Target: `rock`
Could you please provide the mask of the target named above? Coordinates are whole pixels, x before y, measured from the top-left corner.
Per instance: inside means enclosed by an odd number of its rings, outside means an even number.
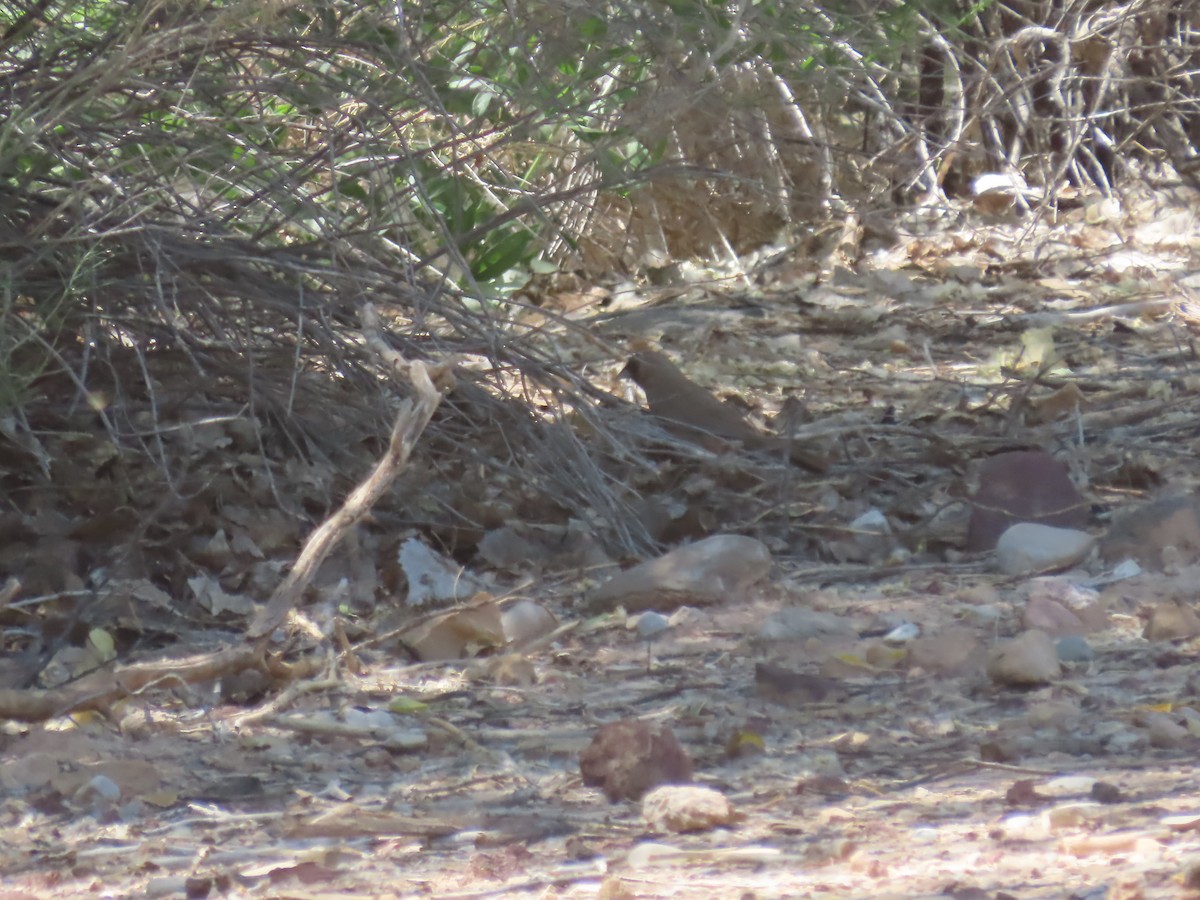
[[[1034,595],[1028,601],[1022,615],[1022,624],[1024,628],[1041,630],[1053,637],[1084,634],[1087,630],[1085,624],[1074,612],[1055,600]]]
[[[1200,635],[1200,616],[1187,604],[1173,600],[1165,600],[1155,606],[1148,622],[1143,631],[1143,638],[1152,641],[1158,641],[1188,639]]]
[[[738,535],[716,535],[675,549],[656,559],[644,562],[615,576],[596,590],[587,601],[591,613],[606,612],[623,605],[629,613],[647,610],[670,611],[686,604],[697,606],[708,605],[730,598],[737,598],[768,574],[772,562],[770,551],[761,541]]]
[[[840,638],[858,638],[858,633],[852,622],[844,617],[799,606],[783,608],[766,618],[760,628],[758,636],[763,641],[801,641],[813,638],[824,640]]]
[[[640,639],[650,641],[660,636],[671,627],[670,619],[655,611],[648,611],[641,614],[632,625]]]
[[[693,832],[706,831],[718,826],[733,824],[739,818],[729,800],[718,791],[711,788],[690,785],[659,787],[647,794],[642,800],[642,815],[651,831],[662,832]]]
[[[1014,638],[1000,642],[989,654],[986,668],[988,676],[998,684],[1013,686],[1028,686],[1048,683],[1061,676],[1061,668],[1054,643],[1048,635],[1038,630],[1029,630]]]
[[[1129,797],[1115,785],[1102,781],[1096,781],[1092,786],[1089,792],[1090,798],[1096,802],[1103,804],[1129,803]]]
[[[1170,716],[1165,713],[1155,711],[1146,714],[1141,723],[1147,730],[1151,746],[1162,749],[1175,749],[1196,741],[1186,727],[1178,723]]]
[[[1104,630],[1108,625],[1108,611],[1096,589],[1064,577],[1052,576],[1032,579],[1028,584],[1029,594],[1023,621],[1025,628],[1038,628],[1047,632],[1054,638],[1072,634],[1084,634]]]
[[[1016,575],[1050,571],[1069,567],[1083,560],[1094,545],[1094,540],[1087,532],[1033,523],[1018,523],[1008,528],[1000,537],[996,546],[996,559],[999,570],[1008,575]]]
[[[891,553],[896,544],[890,524],[883,512],[875,508],[871,508],[850,522],[841,536],[828,541],[826,548],[839,562],[863,562],[883,560]]]
[[[689,782],[692,777],[692,762],[668,726],[660,723],[648,723],[633,719],[626,719],[601,726],[580,756],[580,771],[585,785],[601,788],[611,803],[626,799],[638,800],[652,789],[665,784],[679,784]]]
[[[1112,562],[1132,558],[1145,568],[1159,570],[1163,569],[1164,551],[1174,550],[1166,553],[1177,563],[1188,564],[1200,560],[1200,497],[1185,496],[1161,499],[1128,512],[1117,519],[1101,542],[1101,552],[1105,560]]]
[[[1094,659],[1095,653],[1093,648],[1083,637],[1076,635],[1071,635],[1056,641],[1056,651],[1059,661],[1066,663],[1089,662]]]
[[[972,512],[965,545],[968,552],[982,552],[994,548],[999,537],[1011,525],[1018,522],[1027,522],[1074,529],[1082,528],[1088,522],[1088,507],[1069,476],[1066,466],[1043,451],[1014,451],[993,456],[983,463],[980,473],[980,486],[972,501]]]

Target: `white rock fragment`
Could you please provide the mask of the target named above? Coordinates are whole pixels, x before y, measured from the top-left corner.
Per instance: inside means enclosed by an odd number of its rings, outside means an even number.
[[[411,606],[420,606],[430,601],[446,602],[469,599],[481,588],[479,582],[450,560],[440,555],[415,538],[410,538],[401,545],[398,555],[398,561],[405,574],[408,584],[407,604]]]

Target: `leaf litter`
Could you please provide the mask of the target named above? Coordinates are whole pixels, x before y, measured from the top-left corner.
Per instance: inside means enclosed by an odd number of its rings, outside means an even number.
[[[8,594],[9,721],[3,743],[5,887],[33,895],[265,893],[293,895],[486,897],[521,893],[611,897],[804,896],[1171,896],[1194,884],[1200,694],[1196,650],[1196,386],[1190,347],[1196,316],[1181,272],[1195,249],[1175,230],[1139,225],[1123,238],[1083,214],[1023,240],[1017,225],[912,238],[857,265],[745,271],[723,282],[641,290],[642,302],[599,317],[587,303],[570,311],[613,345],[652,339],[689,375],[760,428],[828,447],[832,469],[817,475],[728,446],[684,442],[640,412],[637,388],[615,377],[626,362],[583,341],[563,346],[613,396],[612,428],[645,453],[606,459],[607,476],[625,484],[646,535],[687,547],[710,534],[744,534],[754,549],[680,589],[680,572],[621,591],[597,520],[558,522],[504,484],[430,495],[433,503],[472,504],[495,536],[440,533],[438,555],[381,503],[314,575],[307,603],[294,609],[287,650],[315,660],[307,671],[248,670],[257,680],[154,677],[93,710],[17,724],[15,711],[55,687],[21,683],[54,643],[28,636],[35,610],[65,636],[82,622],[65,598],[80,590],[113,614],[111,630],[84,629],[62,679],[99,666],[127,630],[199,648],[236,637],[263,606],[290,563],[304,505],[318,508],[334,478],[304,465],[266,478],[212,429],[188,437],[193,471],[205,471],[205,490],[142,526],[142,552],[105,560],[77,515],[48,495],[26,504],[27,532],[56,545],[55,554],[26,553],[25,594]],[[966,553],[971,515],[1014,511],[988,493],[987,459],[1036,449],[1054,456],[1088,506],[1083,526],[1102,547],[1066,572],[1000,574],[983,544]],[[639,788],[611,803],[579,767],[598,733],[628,721],[632,744],[587,763]],[[688,757],[687,766],[658,765],[668,783],[691,772],[695,796],[642,783],[642,727]],[[417,449],[412,469],[435,481],[436,465]],[[78,453],[74,466],[98,472],[104,455]],[[165,571],[150,558],[185,561]]]

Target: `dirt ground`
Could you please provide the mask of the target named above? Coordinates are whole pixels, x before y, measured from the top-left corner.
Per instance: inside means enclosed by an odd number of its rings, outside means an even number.
[[[1197,482],[1196,311],[1197,205],[1157,195],[1136,200],[1110,220],[1081,211],[1030,231],[1024,221],[938,230],[936,236],[899,238],[848,267],[831,258],[822,269],[786,259],[744,279],[720,269],[635,293],[614,287],[608,308],[573,313],[615,346],[634,337],[654,339],[698,381],[740,399],[765,419],[798,398],[809,430],[835,453],[830,473],[757,480],[749,492],[779,500],[749,524],[727,457],[681,472],[668,461],[656,473],[676,507],[700,496],[695,521],[760,537],[775,555],[770,577],[750,590],[673,614],[671,628],[647,645],[622,611],[590,614],[581,600],[605,571],[484,571],[502,601],[530,600],[556,616],[557,636],[530,649],[454,663],[414,663],[386,644],[329,653],[317,673],[287,686],[155,683],[107,712],[5,727],[0,760],[0,898],[97,896],[771,898],[795,897],[1136,898],[1200,894],[1200,806],[1195,767],[1200,726],[1195,638],[1147,640],[1146,610],[1164,598],[1195,601],[1200,567],[1177,548],[1130,579],[1094,556],[1070,572],[1034,578],[998,575],[988,558],[960,552],[966,513],[940,512],[971,489],[979,460],[1004,448],[1041,447],[1067,462],[1090,504],[1089,532],[1104,534],[1114,514],[1164,493],[1191,493]],[[733,805],[735,821],[700,833],[650,833],[637,801],[610,802],[580,779],[579,756],[600,724],[626,717],[668,724],[693,761],[696,783],[718,789]],[[1084,635],[1090,653],[1049,681],[1022,689],[994,682],[982,666],[991,646],[1019,631],[1031,597],[1085,597],[1104,606],[1105,620]],[[763,690],[755,667],[766,661],[837,680],[836,698],[780,700]],[[782,609],[801,606],[846,624],[838,636],[768,640],[761,627]],[[638,401],[615,358],[590,361],[598,385]],[[847,524],[875,508],[895,527],[865,542]],[[886,633],[912,624],[925,655]],[[1041,406],[1069,383],[1079,388],[1075,403]],[[368,640],[380,620],[337,647]],[[333,604],[307,610],[317,622]]]

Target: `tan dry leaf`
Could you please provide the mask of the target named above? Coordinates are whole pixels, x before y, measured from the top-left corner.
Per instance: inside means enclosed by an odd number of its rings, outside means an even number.
[[[478,604],[446,612],[418,625],[399,637],[421,661],[452,660],[473,656],[483,649],[503,646],[505,642],[500,610],[497,604],[490,599]]]
[[[232,549],[237,555],[261,560],[266,557],[262,550],[243,528],[234,528],[230,530],[233,536],[230,545]]]
[[[164,610],[173,610],[173,603],[170,595],[147,579],[140,579],[128,583],[131,596],[138,600]]]
[[[1050,395],[1039,399],[1031,399],[1029,403],[1031,410],[1030,419],[1031,423],[1047,423],[1082,410],[1086,405],[1086,399],[1076,383],[1070,382],[1062,388]]]

